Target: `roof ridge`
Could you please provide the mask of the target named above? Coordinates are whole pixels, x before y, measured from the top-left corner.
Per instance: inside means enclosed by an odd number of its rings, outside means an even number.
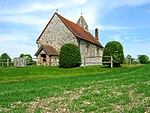
[[[51,22],[51,21],[56,14],[65,25],[74,35],[75,36],[78,38],[82,39],[97,45],[103,48],[103,46],[99,43],[101,42],[97,41],[91,33],[83,29],[82,27],[75,23],[67,19],[56,12],[55,12],[52,17],[49,21],[46,26],[43,30],[39,37],[38,36],[37,42],[41,37],[43,33],[44,33],[48,26]]]
[[[88,31],[84,30],[82,27],[75,23],[67,19],[60,15],[61,14],[56,13],[57,15],[62,21],[69,29],[73,34],[79,38],[83,39],[90,42],[102,47],[103,49],[103,47],[100,43],[100,42],[96,40],[92,34]],[[79,32],[84,32],[87,37],[87,38],[80,36],[83,34]],[[68,23],[68,22],[74,25],[75,26],[73,27],[70,28],[71,25],[66,24]],[[79,27],[77,29],[73,28],[76,26],[77,27]],[[79,31],[78,30],[79,29],[83,31]],[[78,31],[77,34],[75,31]]]

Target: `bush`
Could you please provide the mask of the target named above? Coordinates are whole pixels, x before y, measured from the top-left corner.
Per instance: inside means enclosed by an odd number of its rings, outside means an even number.
[[[74,44],[66,44],[62,46],[60,50],[59,62],[59,66],[63,68],[64,68],[79,67],[81,64],[81,57],[79,48]]]
[[[139,55],[139,60],[141,64],[148,64],[149,62],[149,57],[146,55]]]
[[[120,67],[120,64],[123,64],[124,60],[124,56],[123,49],[122,45],[118,42],[116,41],[110,41],[112,42],[108,42],[105,47],[104,50],[103,54],[103,60],[101,61],[105,62],[109,62],[110,60],[110,58],[104,57],[105,56],[112,56],[113,58],[113,66],[116,67]],[[102,64],[105,65],[109,65],[109,66],[112,64],[108,63],[110,64],[104,63]]]

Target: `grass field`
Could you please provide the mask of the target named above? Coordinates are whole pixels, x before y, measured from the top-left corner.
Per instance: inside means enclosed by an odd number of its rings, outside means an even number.
[[[150,65],[144,65],[140,66],[125,66],[122,68],[114,68],[112,69],[108,68],[104,68],[100,66],[92,66],[84,68],[83,67],[70,69],[61,69],[57,67],[33,67],[17,68],[13,67],[5,68],[0,68],[0,112],[11,112],[15,113],[22,112],[33,112],[37,113],[46,112],[65,112],[63,113],[73,112],[77,113],[82,112],[97,112],[95,113],[104,112],[128,112],[139,113],[150,112]]]

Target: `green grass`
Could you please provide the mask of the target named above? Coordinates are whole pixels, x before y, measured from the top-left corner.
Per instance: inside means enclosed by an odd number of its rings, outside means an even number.
[[[12,67],[0,67],[0,83],[5,82],[21,81],[26,80],[32,80],[44,78],[58,78],[62,77],[77,76],[89,74],[95,74],[104,73],[112,70],[114,69],[104,68],[99,68],[103,66],[89,66],[85,68],[84,67],[74,68],[66,68],[52,67],[35,66],[29,66],[27,67],[22,68]]]
[[[115,68],[113,69],[103,68],[99,66],[92,66],[84,68],[62,69],[55,67],[35,67],[17,68],[13,67],[9,68],[0,68],[0,75],[1,79],[0,88],[0,112],[12,112],[16,113],[21,112],[33,112],[37,113],[44,112],[97,112],[97,113],[102,112],[139,112],[137,113],[146,112],[150,112],[150,65],[142,65],[144,66],[131,67],[125,66],[122,68]],[[18,80],[19,76],[21,81]]]

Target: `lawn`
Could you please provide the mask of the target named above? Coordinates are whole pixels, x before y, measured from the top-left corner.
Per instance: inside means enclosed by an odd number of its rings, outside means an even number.
[[[108,72],[112,70],[114,70],[109,68],[104,68],[101,66],[87,66],[86,68],[82,67],[76,68],[64,68],[54,67],[46,66],[48,67],[40,66],[29,66],[27,67],[22,68],[12,67],[0,67],[0,83],[5,82],[21,81],[28,80],[42,79],[53,78],[67,77],[72,76],[77,76],[91,74],[98,74]]]
[[[140,66],[126,66],[122,68],[115,68],[111,69],[98,66],[91,66],[84,68],[84,67],[69,69],[61,69],[57,67],[35,67],[17,68],[13,67],[7,68],[0,68],[0,78],[1,76],[0,85],[0,112],[16,112],[14,113],[23,112],[33,112],[37,113],[44,112],[73,112],[77,113],[82,112],[117,112],[140,112],[138,113],[150,112],[150,65],[142,65]]]

